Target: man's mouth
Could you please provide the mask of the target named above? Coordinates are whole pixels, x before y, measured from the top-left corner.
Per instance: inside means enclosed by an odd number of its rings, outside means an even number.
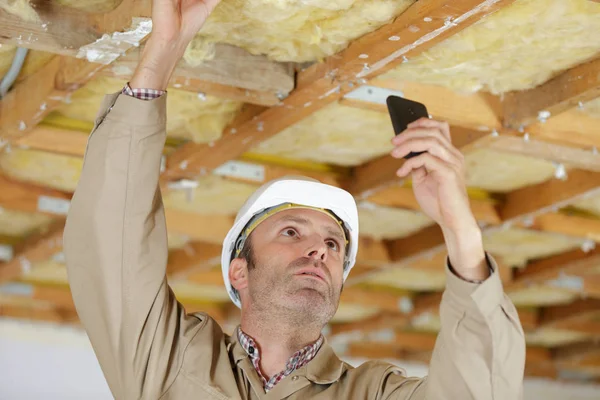
[[[304,276],[309,276],[320,280],[325,281],[325,279],[322,274],[318,273],[319,272],[307,271],[306,270],[298,273],[295,275]]]

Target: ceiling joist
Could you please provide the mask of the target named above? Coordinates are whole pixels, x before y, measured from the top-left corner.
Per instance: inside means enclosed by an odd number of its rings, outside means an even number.
[[[140,18],[151,16],[148,2],[141,0],[123,0],[113,9],[104,13],[89,13],[74,8],[43,0],[33,0],[25,4],[19,14],[12,13],[10,5],[0,6],[0,42],[26,48],[72,57],[86,57],[91,61],[107,64],[113,61],[130,48],[141,41],[150,32],[152,25],[149,18]]]
[[[180,170],[183,162],[185,166],[185,171],[178,171],[176,175],[183,172],[192,176],[198,175],[203,169],[208,171],[215,168],[229,160],[236,158],[256,145],[331,103],[336,101],[353,89],[389,69],[400,65],[406,57],[410,58],[419,54],[452,35],[463,30],[480,19],[513,2],[512,0],[464,0],[459,2],[447,0],[429,0],[417,2],[391,23],[353,42],[347,49],[336,55],[326,59],[323,64],[316,64],[301,72],[298,81],[302,83],[284,100],[280,106],[271,108],[251,119],[233,127],[235,134],[226,131],[223,137],[212,147],[205,145],[198,145],[175,153],[167,163],[167,170]],[[432,22],[425,22],[424,17],[429,17]],[[364,54],[368,56],[366,64]]]
[[[579,65],[565,72],[545,83],[532,89],[524,91],[511,92],[506,94],[503,101],[505,116],[504,125],[514,130],[538,122],[542,122],[554,115],[559,114],[591,100],[600,97],[600,58]]]

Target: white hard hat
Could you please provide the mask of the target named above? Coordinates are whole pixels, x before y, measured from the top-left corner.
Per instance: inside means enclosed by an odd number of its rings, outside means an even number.
[[[343,189],[322,183],[314,179],[293,176],[277,179],[264,184],[252,194],[238,212],[234,224],[224,240],[222,250],[222,273],[226,288],[231,299],[241,309],[241,304],[238,294],[231,285],[229,274],[230,263],[242,249],[245,240],[253,228],[269,216],[278,211],[294,207],[303,207],[325,211],[336,219],[340,224],[348,237],[348,243],[344,265],[344,282],[355,263],[358,246],[359,229],[358,214],[356,203],[352,195]],[[252,228],[248,230],[248,224],[252,221]]]

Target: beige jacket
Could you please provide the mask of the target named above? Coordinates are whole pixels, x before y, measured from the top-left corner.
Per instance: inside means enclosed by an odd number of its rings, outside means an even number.
[[[446,269],[448,282],[441,306],[442,326],[426,378],[407,378],[401,369],[384,362],[370,361],[355,369],[337,358],[330,345],[325,342],[313,360],[287,377],[266,394],[252,364],[236,338],[225,334],[214,320],[202,313],[187,315],[167,284],[166,271],[168,250],[165,216],[158,184],[161,154],[166,136],[166,95],[154,100],[146,101],[115,93],[105,98],[88,144],[81,179],[72,201],[64,236],[64,246],[71,288],[76,307],[112,392],[117,399],[408,399],[506,400],[521,398],[525,351],[524,336],[515,308],[505,295],[497,272],[480,285],[464,282]]]

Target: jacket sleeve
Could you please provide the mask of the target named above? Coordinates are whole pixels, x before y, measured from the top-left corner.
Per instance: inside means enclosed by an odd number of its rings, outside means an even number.
[[[525,338],[516,309],[503,290],[502,284],[497,271],[498,266],[489,254],[488,260],[493,270],[492,274],[481,284],[467,282],[454,275],[446,264],[447,283],[440,306],[441,329],[438,335],[430,363],[428,376],[422,379],[404,378],[391,369],[382,381],[379,399],[426,400],[457,399],[466,400],[522,400],[522,390],[525,362]]]
[[[182,350],[185,346],[186,334],[200,326],[200,322],[196,317],[187,316],[167,284],[166,271],[168,251],[165,215],[158,183],[162,151],[166,137],[166,95],[147,101],[120,94],[105,97],[87,146],[82,173],[71,203],[64,234],[64,249],[71,291],[79,317],[86,330],[113,395],[118,399],[158,399],[174,379],[182,362]]]

